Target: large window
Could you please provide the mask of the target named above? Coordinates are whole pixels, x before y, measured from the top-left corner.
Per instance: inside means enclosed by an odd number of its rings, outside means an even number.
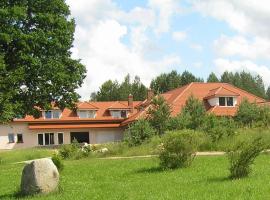
[[[95,118],[96,112],[95,110],[79,110],[77,111],[79,118]]]
[[[14,143],[15,141],[15,137],[13,133],[9,133],[8,136],[9,143]]]
[[[127,118],[127,111],[125,110],[111,110],[113,111],[109,111],[111,112],[111,116],[115,118]]]
[[[58,133],[58,144],[63,144],[64,140],[63,135],[63,133]]]
[[[38,134],[38,145],[51,145],[55,144],[54,141],[54,133],[43,133],[45,134],[41,133],[43,134]]]
[[[48,110],[50,111],[45,111],[45,116],[44,114],[45,119],[59,119],[61,115],[61,111],[59,110]]]
[[[219,97],[219,106],[227,106],[231,107],[234,106],[233,97]]]

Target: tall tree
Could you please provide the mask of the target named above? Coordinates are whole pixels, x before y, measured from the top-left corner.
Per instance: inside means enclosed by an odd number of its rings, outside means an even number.
[[[269,86],[266,93],[268,101],[269,99],[270,101],[270,86]]]
[[[211,72],[207,79],[207,82],[219,82],[219,80],[215,74],[215,73],[212,72],[212,74]]]
[[[77,60],[71,59],[71,49],[73,41],[73,36],[75,28],[75,21],[71,18],[69,9],[64,0],[2,0],[0,3],[0,102],[0,121],[7,121],[13,118],[17,115],[31,114],[36,116],[40,114],[38,108],[49,109],[52,101],[56,102],[59,107],[74,106],[73,102],[77,100],[79,96],[75,91],[82,83],[86,71],[84,66]]]
[[[118,83],[118,81],[113,81],[111,80],[104,82],[97,93],[92,93],[90,97],[91,100],[95,101],[108,101],[123,100],[127,100],[129,94],[132,94],[135,101],[139,100],[143,100],[146,98],[147,92],[147,88],[141,82],[139,77],[137,76],[136,75],[132,83],[131,80],[129,73],[124,79],[123,83]]]
[[[184,71],[181,76],[181,83],[182,87],[184,85],[186,85],[192,82],[204,82],[204,80],[200,78],[195,77],[193,74],[187,71]]]
[[[195,77],[194,75],[187,71],[185,71],[181,74],[178,74],[177,71],[174,70],[169,73],[164,73],[158,76],[151,81],[150,88],[153,89],[156,94],[159,93],[163,93],[168,91],[182,86],[188,84],[192,82],[203,82],[203,79]]]
[[[158,95],[152,99],[151,104],[147,112],[147,118],[152,126],[154,127],[159,135],[164,134],[168,126],[168,122],[170,118],[171,110],[170,106],[168,104],[164,98],[160,95]]]

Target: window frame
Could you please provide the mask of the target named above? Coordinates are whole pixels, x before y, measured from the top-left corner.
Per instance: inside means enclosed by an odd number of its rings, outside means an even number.
[[[62,132],[58,132],[57,135],[57,141],[58,145],[62,145],[63,143],[64,145],[64,133]],[[62,143],[60,144],[59,141],[59,135],[62,134]]]
[[[222,97],[218,97],[219,102],[219,106],[222,107],[235,107],[234,101],[234,97],[230,96],[220,96]],[[224,98],[224,105],[221,105],[220,103],[222,98],[223,100]],[[229,103],[228,103],[231,98],[232,102],[230,103],[233,103],[229,105]]]
[[[38,133],[37,136],[38,146],[48,146],[55,145],[55,133],[53,132],[48,132],[44,133]],[[42,143],[43,143],[42,145],[40,144],[39,143],[39,135],[42,135]]]
[[[43,111],[44,113],[44,119],[60,119],[62,115],[62,114],[61,110],[46,110],[48,111]],[[50,116],[50,118],[47,117],[47,113],[51,113]],[[58,113],[58,115],[55,114]],[[57,116],[59,117],[56,117]]]
[[[96,110],[77,110],[77,114],[80,119],[84,119],[91,118],[92,119],[96,118]],[[82,117],[81,113],[85,113],[85,116]]]

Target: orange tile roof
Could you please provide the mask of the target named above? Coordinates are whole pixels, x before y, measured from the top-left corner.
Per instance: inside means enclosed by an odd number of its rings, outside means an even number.
[[[127,105],[124,104],[124,103],[117,101],[115,102],[107,109],[112,110],[125,109],[125,110],[130,109],[132,109]]]
[[[217,90],[217,88],[223,88],[225,89],[220,89],[221,93],[228,94],[228,93],[236,95],[237,93],[237,104],[240,104],[243,99],[246,98],[251,102],[255,102],[260,103],[265,102],[265,100],[261,98],[247,92],[230,84],[226,83],[200,83],[194,82],[187,85],[167,92],[163,94],[162,95],[172,107],[172,116],[176,116],[177,114],[181,112],[182,108],[185,104],[188,98],[192,95],[200,100],[206,104],[207,104],[205,97],[207,97],[211,91],[214,93],[213,90]],[[237,107],[233,107],[235,113],[237,111]],[[206,108],[207,110],[211,108],[209,104]],[[212,112],[215,113],[220,111],[217,110]],[[224,108],[220,110],[222,110],[226,109]],[[222,113],[221,111],[219,112]]]
[[[91,103],[89,102],[85,102],[87,101],[83,102],[76,103],[78,104],[76,105],[78,109],[83,110],[98,110],[98,107],[97,107]]]
[[[206,95],[205,99],[209,99],[213,97],[226,96],[231,96],[236,97],[234,96],[239,96],[239,93],[234,92],[228,89],[223,87],[222,85],[221,87],[214,89],[210,90],[208,94]]]

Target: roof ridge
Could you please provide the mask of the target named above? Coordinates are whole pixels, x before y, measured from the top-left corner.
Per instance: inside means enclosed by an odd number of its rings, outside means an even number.
[[[244,90],[229,83],[223,83],[225,84],[233,87],[234,88],[235,88],[242,91],[243,92],[257,98],[264,101],[264,102],[268,102],[266,100],[260,97],[258,97],[258,96]]]
[[[187,86],[175,99],[174,99],[172,103],[173,103],[179,99],[186,91],[188,89],[192,86],[194,82],[192,82],[188,85]]]

